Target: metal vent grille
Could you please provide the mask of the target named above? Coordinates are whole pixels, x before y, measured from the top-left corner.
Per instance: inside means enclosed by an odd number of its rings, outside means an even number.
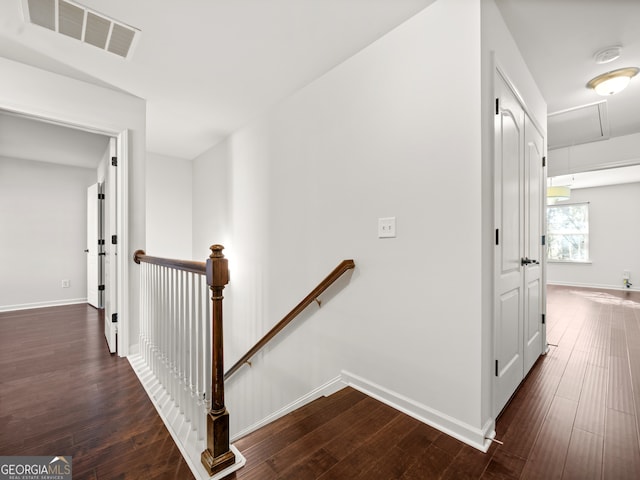
[[[70,37],[112,53],[124,58],[130,58],[141,31],[127,25],[70,0],[23,0],[26,21]]]

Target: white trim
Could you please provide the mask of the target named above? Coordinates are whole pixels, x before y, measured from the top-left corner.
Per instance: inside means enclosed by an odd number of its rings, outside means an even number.
[[[138,355],[132,355],[127,357],[139,380],[168,430],[195,478],[199,480],[219,480],[244,466],[246,462],[245,458],[233,445],[229,445],[235,456],[235,464],[212,476],[211,477],[200,462],[201,454],[205,447],[204,440],[198,440],[189,423],[185,421],[184,414],[180,413],[179,408],[170,399],[168,394],[148,367],[142,357]]]
[[[55,300],[51,301],[37,302],[25,304],[8,305],[4,306],[0,306],[0,312],[6,312],[40,308],[61,306],[79,304],[87,303],[87,298],[79,298],[77,299]]]
[[[481,429],[476,428],[447,415],[349,372],[343,370],[341,374],[277,411],[232,436],[232,441],[236,440],[323,396],[328,396],[347,386],[351,387],[379,401],[471,446],[486,453],[491,443],[491,439],[495,437],[495,424],[493,419],[489,419]]]
[[[129,250],[128,246],[129,196],[129,182],[128,178],[129,164],[129,131],[126,129],[118,133],[116,142],[117,154],[116,180],[117,190],[117,211],[116,216],[117,226],[116,230],[117,236],[117,292],[118,324],[117,349],[119,357],[125,357],[129,355],[129,332],[131,315],[129,301]]]
[[[121,183],[118,184],[118,251],[124,253],[118,256],[117,280],[118,284],[118,351],[120,356],[127,356],[129,351],[129,320],[131,316],[129,301],[128,231],[129,208],[128,182],[129,156],[129,129],[115,129],[106,126],[89,123],[78,123],[65,118],[64,114],[58,111],[54,114],[32,107],[27,109],[9,104],[0,102],[0,111],[57,125],[117,138],[118,160],[122,168],[118,168]],[[23,307],[27,308],[38,308],[36,307]]]
[[[346,371],[342,371],[342,380],[350,386],[394,408],[463,442],[481,451],[486,453],[491,444],[491,440],[495,435],[493,419],[488,420],[481,429],[476,428],[452,417],[413,400],[405,396],[387,389],[363,378]]]
[[[551,281],[547,281],[547,285],[552,285],[574,287],[579,288],[602,289],[610,290],[629,291],[640,292],[640,288],[626,288],[620,285],[594,284],[588,284],[573,282]]]
[[[338,391],[347,386],[344,382],[341,375],[339,375],[282,408],[239,432],[232,436],[231,441],[234,441],[253,432],[282,417],[321,397],[330,395]]]

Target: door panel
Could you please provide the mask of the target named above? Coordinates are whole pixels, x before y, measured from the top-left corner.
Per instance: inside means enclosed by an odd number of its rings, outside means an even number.
[[[101,283],[99,262],[100,258],[98,249],[99,247],[99,221],[100,221],[98,196],[99,192],[99,186],[97,183],[88,187],[87,192],[87,241],[86,245],[87,273],[87,302],[91,305],[97,308],[102,308],[101,297],[101,293],[98,287]]]
[[[542,323],[541,319],[542,307],[542,266],[543,262],[541,241],[543,229],[543,217],[545,198],[544,194],[543,149],[543,138],[529,118],[525,115],[525,169],[526,173],[525,182],[525,256],[537,262],[526,265],[524,269],[524,280],[527,291],[525,299],[525,330],[526,334],[524,346],[524,374],[528,372],[543,351],[542,338]]]
[[[523,182],[522,147],[523,143],[524,111],[502,78],[497,75],[496,82],[500,107],[496,119],[495,153],[497,157],[495,164],[495,219],[497,231],[495,286],[495,295],[494,344],[496,361],[494,391],[494,405],[498,413],[502,409],[522,379],[523,365],[523,288],[520,259],[524,248],[523,229]]]
[[[117,224],[117,219],[116,214],[117,188],[116,167],[111,165],[107,167],[105,182],[106,217],[105,228],[105,283],[106,287],[105,304],[105,335],[110,352],[115,354],[117,347],[117,321],[114,321],[114,314],[117,314],[118,303],[117,290],[117,244],[111,244],[112,236],[117,234],[116,228]],[[115,138],[111,138],[110,143],[110,157],[116,156],[116,142]]]
[[[544,139],[527,115],[521,103],[500,73],[496,72],[495,83],[497,102],[495,125],[494,193],[496,237],[494,283],[494,353],[495,357],[494,402],[494,415],[499,413],[542,352],[544,336],[541,320],[543,293],[541,236],[544,229],[544,170],[542,164],[544,148]]]

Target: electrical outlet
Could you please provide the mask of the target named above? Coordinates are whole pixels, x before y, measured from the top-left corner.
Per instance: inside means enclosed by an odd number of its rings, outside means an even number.
[[[622,276],[623,280],[630,280],[630,271],[625,271],[627,270],[623,271],[623,275]]]
[[[70,280],[62,280],[62,288],[70,288]]]

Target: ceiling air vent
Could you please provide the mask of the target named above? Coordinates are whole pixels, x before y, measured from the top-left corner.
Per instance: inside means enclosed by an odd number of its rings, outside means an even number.
[[[130,58],[134,47],[140,34],[139,30],[90,9],[78,3],[68,0],[23,0],[26,21],[70,37],[112,53],[124,58]]]

